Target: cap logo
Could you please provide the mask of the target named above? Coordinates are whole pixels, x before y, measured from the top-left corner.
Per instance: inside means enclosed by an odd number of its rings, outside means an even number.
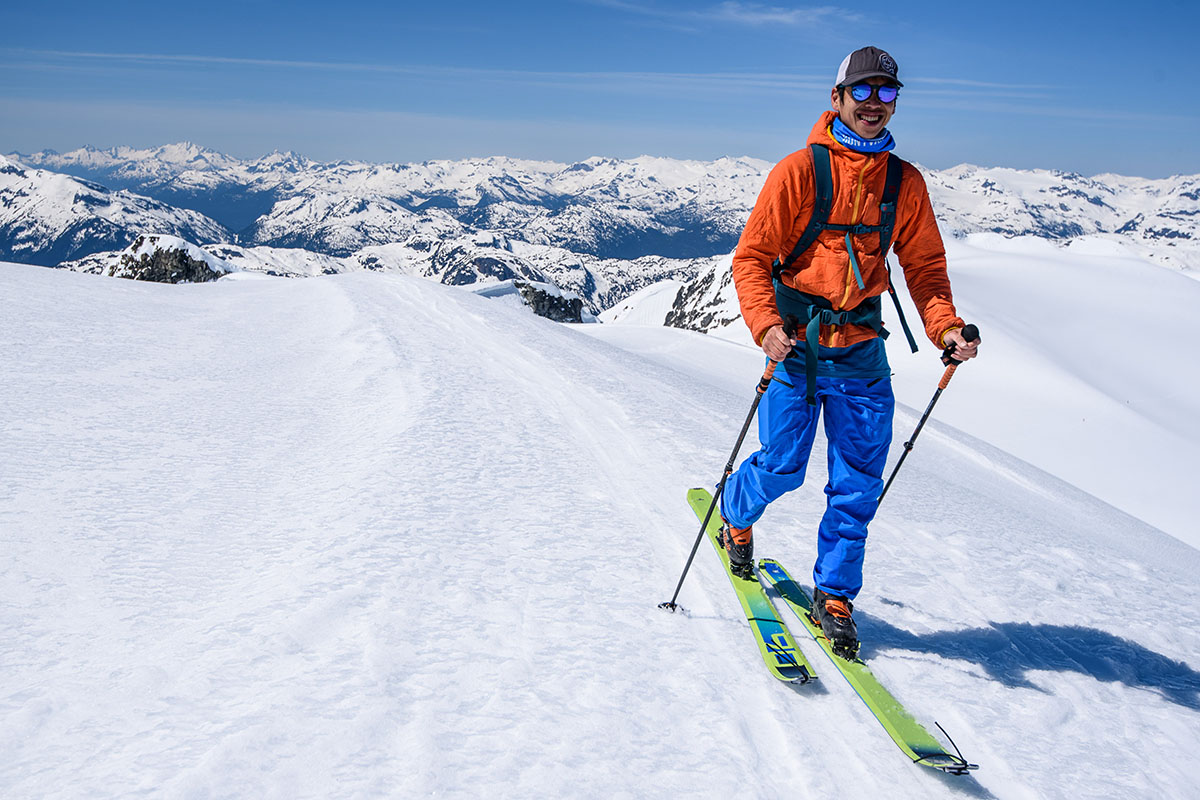
[[[888,53],[882,53],[879,58],[879,68],[893,76],[895,76],[897,72],[897,67],[896,63]]]

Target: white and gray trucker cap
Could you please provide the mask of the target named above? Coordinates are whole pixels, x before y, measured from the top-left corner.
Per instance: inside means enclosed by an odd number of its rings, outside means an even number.
[[[839,68],[835,86],[847,86],[872,77],[880,77],[888,79],[898,86],[903,86],[898,77],[898,66],[895,60],[885,51],[869,45],[853,52],[842,61]]]

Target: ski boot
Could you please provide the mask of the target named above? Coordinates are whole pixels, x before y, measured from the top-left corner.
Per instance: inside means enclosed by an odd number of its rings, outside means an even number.
[[[753,551],[752,526],[742,529],[736,529],[726,524],[722,526],[719,541],[728,553],[730,572],[736,576],[745,579],[753,579]]]
[[[843,597],[826,593],[818,588],[814,588],[814,596],[813,619],[829,641],[834,654],[846,660],[855,660],[859,649],[856,626],[852,617],[853,606],[851,601]]]

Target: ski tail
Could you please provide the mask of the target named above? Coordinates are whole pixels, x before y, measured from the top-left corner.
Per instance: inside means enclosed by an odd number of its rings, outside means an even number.
[[[964,774],[979,767],[966,761],[942,728],[938,726],[954,749],[952,753],[921,725],[909,711],[882,685],[861,659],[847,660],[834,655],[832,645],[812,619],[812,596],[795,582],[779,562],[772,559],[764,559],[759,562],[760,573],[792,610],[808,632],[824,651],[901,750],[916,763],[952,774]]]

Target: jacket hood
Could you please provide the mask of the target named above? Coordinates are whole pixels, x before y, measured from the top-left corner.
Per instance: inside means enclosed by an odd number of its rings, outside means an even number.
[[[837,118],[837,112],[828,109],[821,116],[813,127],[805,145],[820,144],[835,149],[847,149],[832,136],[831,127],[833,123]]]

